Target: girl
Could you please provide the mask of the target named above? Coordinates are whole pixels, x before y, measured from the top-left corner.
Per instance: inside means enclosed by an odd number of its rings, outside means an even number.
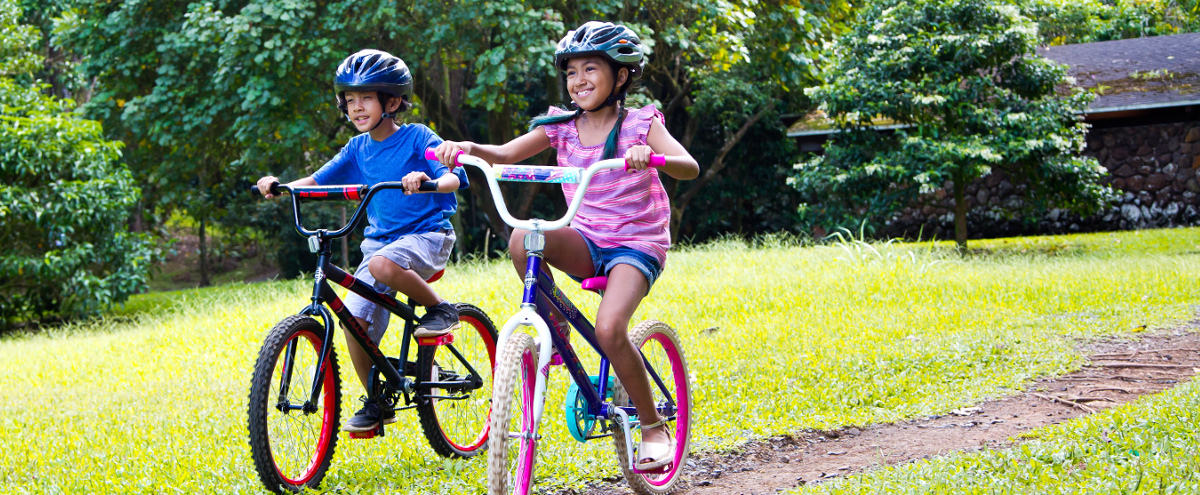
[[[663,172],[681,181],[695,178],[699,172],[698,164],[664,126],[662,116],[653,106],[630,110],[623,103],[634,78],[640,76],[645,61],[639,36],[626,27],[593,20],[568,33],[557,45],[554,63],[561,72],[575,112],[554,108],[532,122],[532,131],[501,146],[470,143],[446,141],[435,150],[440,161],[451,168],[459,151],[496,163],[517,163],[549,147],[556,148],[559,166],[585,168],[600,160],[622,156],[628,160],[631,171],[611,170],[598,173],[570,228],[545,232],[544,260],[576,279],[608,276],[607,288],[599,306],[595,326],[599,342],[634,404],[643,425],[636,467],[645,471],[666,465],[675,456],[669,434],[655,409],[647,373],[628,335],[628,321],[663,269],[670,240],[670,204],[658,175]],[[527,231],[515,229],[508,244],[517,275],[523,277],[526,260],[523,238]],[[651,171],[647,169],[651,152],[666,155],[666,165]],[[562,185],[568,204],[576,193],[576,184]]]

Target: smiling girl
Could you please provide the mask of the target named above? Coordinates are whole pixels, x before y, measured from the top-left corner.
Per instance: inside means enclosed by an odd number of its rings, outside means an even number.
[[[584,168],[603,159],[625,157],[631,171],[613,170],[597,172],[570,228],[545,232],[544,260],[576,279],[608,276],[607,288],[600,303],[595,326],[600,344],[637,410],[643,429],[637,456],[637,469],[655,469],[668,463],[675,456],[668,429],[656,411],[647,374],[628,333],[629,320],[662,271],[670,243],[670,204],[658,173],[682,180],[694,179],[700,171],[697,163],[683,146],[666,131],[662,115],[652,105],[637,109],[626,109],[623,103],[635,77],[640,76],[644,65],[643,47],[636,33],[624,26],[592,21],[570,32],[557,45],[554,62],[560,71],[575,111],[553,108],[532,122],[532,131],[503,145],[486,145],[467,142],[445,142],[435,150],[442,163],[452,167],[460,150],[493,163],[517,163],[553,146],[558,152],[558,166]],[[524,275],[526,255],[522,240],[527,232],[516,228],[509,239],[510,254],[519,277]],[[651,153],[665,154],[665,166],[647,169]],[[576,184],[562,184],[568,204],[577,192]]]

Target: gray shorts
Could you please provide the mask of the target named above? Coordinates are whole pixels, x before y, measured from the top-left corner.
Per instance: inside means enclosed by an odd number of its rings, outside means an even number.
[[[372,287],[377,291],[395,295],[395,290],[376,280],[369,272],[369,263],[372,258],[380,255],[401,267],[415,272],[424,279],[428,279],[438,272],[444,269],[449,259],[456,238],[453,229],[435,232],[403,236],[388,244],[367,237],[361,244],[363,259],[353,276]],[[392,313],[350,291],[344,302],[347,308],[353,316],[364,319],[368,324],[368,334],[376,344],[380,342],[387,328]]]

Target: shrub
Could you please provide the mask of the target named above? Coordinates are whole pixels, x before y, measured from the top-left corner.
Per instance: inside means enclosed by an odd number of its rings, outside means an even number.
[[[24,87],[8,78],[0,78],[0,328],[21,320],[82,316],[110,306],[143,289],[152,261],[153,245],[147,236],[128,232],[125,223],[141,195],[128,170],[119,163],[120,142],[103,140],[99,123],[76,117],[69,112],[72,102],[44,96],[36,88]]]

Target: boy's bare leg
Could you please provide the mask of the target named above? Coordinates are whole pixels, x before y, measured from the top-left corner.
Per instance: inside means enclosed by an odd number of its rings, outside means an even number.
[[[628,328],[631,317],[648,291],[648,280],[638,269],[626,264],[618,264],[608,273],[608,287],[601,301],[596,319],[596,334],[600,344],[637,411],[642,424],[651,424],[660,421],[651,392],[648,375],[638,352],[629,338]],[[669,441],[669,435],[663,427],[642,430],[642,438],[644,442],[665,443]]]
[[[375,256],[370,260],[368,268],[372,276],[378,281],[410,297],[418,304],[428,307],[437,305],[443,301],[423,278],[415,272],[404,268],[392,261],[382,256]]]

